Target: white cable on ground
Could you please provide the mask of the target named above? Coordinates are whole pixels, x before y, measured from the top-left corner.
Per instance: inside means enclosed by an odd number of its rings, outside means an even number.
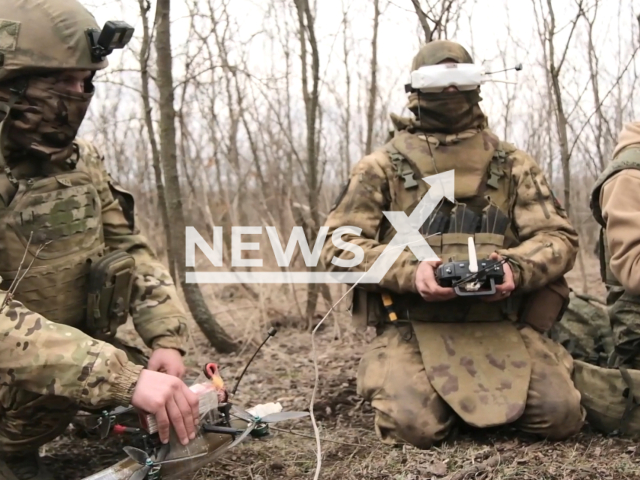
[[[320,434],[317,426],[313,408],[316,393],[319,381],[319,371],[317,361],[315,345],[315,334],[319,327],[333,310],[333,308],[349,294],[358,283],[366,274],[366,271],[361,278],[334,304],[314,329],[311,336],[312,344],[313,364],[314,362],[315,378],[314,385],[310,405],[310,414],[316,440],[317,450],[317,465],[314,480],[318,480],[320,473],[322,460],[322,456],[320,438]]]
[[[321,442],[320,435],[316,422],[313,407],[316,394],[319,382],[319,370],[317,360],[315,345],[315,335],[318,329],[333,310],[358,284],[362,279],[369,272],[367,271],[356,281],[338,301],[333,304],[327,313],[313,330],[311,335],[312,345],[312,352],[315,376],[314,386],[310,404],[310,414],[317,446],[317,465],[314,477],[314,480],[318,480],[320,475],[322,460]],[[422,240],[408,243],[385,249],[381,254],[381,256],[398,248],[404,249],[409,245],[415,243],[420,243]],[[435,235],[440,235],[440,232],[430,235],[423,238],[428,238]]]

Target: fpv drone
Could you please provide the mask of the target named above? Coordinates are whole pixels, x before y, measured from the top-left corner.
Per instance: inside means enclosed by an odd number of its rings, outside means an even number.
[[[82,480],[180,480],[211,463],[250,436],[255,438],[268,437],[270,424],[309,416],[309,412],[283,412],[280,403],[267,403],[245,410],[236,406],[229,401],[229,395],[215,363],[209,363],[204,366],[201,374],[189,388],[200,397],[200,418],[196,438],[183,447],[173,433],[168,444],[161,444],[153,415],[141,414],[132,407],[121,407],[109,412],[98,414],[80,414],[73,423],[76,427],[104,438],[115,435],[124,435],[132,443],[122,449],[127,453],[127,458]],[[234,394],[242,377],[260,349],[277,332],[272,327],[268,336],[256,351],[241,374],[232,393]]]

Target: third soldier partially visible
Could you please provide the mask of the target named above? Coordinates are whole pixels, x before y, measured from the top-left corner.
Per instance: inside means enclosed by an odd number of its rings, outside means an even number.
[[[609,348],[604,350],[608,355],[604,356],[599,352],[591,352],[590,358],[581,359],[573,352],[576,362],[574,381],[581,392],[589,423],[596,429],[606,434],[619,433],[638,437],[640,433],[640,320],[640,276],[637,271],[640,257],[640,198],[637,194],[640,183],[640,122],[629,122],[621,131],[611,160],[593,186],[590,205],[593,216],[601,228],[599,243],[601,276],[607,290],[608,333],[604,328],[599,329],[609,334]],[[581,332],[576,324],[567,324],[569,332],[574,338],[579,339]]]
[[[451,437],[458,422],[481,428],[510,424],[520,430],[551,439],[565,439],[580,431],[586,417],[572,380],[573,360],[564,348],[544,335],[565,309],[570,291],[563,277],[573,266],[578,251],[578,236],[536,162],[525,152],[498,138],[487,126],[487,119],[480,107],[479,85],[470,88],[442,87],[437,92],[412,89],[408,106],[414,118],[392,117],[396,129],[390,141],[358,162],[351,172],[350,181],[337,200],[325,224],[330,228],[322,256],[324,267],[330,271],[365,272],[397,234],[384,211],[404,212],[408,217],[430,187],[422,178],[455,170],[455,202],[443,199],[420,230],[441,261],[469,259],[468,238],[473,237],[479,258],[504,259],[504,280],[491,296],[459,296],[452,288],[439,285],[435,271],[440,262],[421,261],[406,247],[379,284],[361,284],[354,292],[353,317],[359,326],[374,325],[378,334],[361,361],[357,377],[358,391],[375,409],[375,431],[383,443],[408,443],[424,449]],[[462,45],[449,41],[434,41],[423,47],[413,60],[412,71],[444,64],[451,67],[474,62]],[[330,237],[341,225],[361,228],[361,235],[347,234],[341,238],[364,249],[364,258],[358,267],[344,268],[331,263],[334,256],[349,261],[354,254],[336,247]]]

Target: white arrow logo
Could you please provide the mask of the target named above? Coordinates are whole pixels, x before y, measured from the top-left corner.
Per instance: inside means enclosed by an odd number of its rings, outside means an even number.
[[[404,212],[397,211],[391,212],[383,212],[397,233],[385,249],[359,282],[360,283],[379,283],[406,247],[410,249],[419,261],[435,261],[440,260],[419,230],[424,223],[443,198],[447,198],[450,202],[454,202],[455,182],[454,169],[440,174],[422,178],[431,187],[408,218]]]
[[[367,272],[292,272],[288,271],[270,272],[187,272],[187,283],[296,283],[305,284],[318,283],[377,284],[381,281],[406,247],[410,249],[419,261],[435,261],[440,260],[419,230],[444,197],[455,203],[454,194],[455,190],[454,186],[455,180],[454,169],[437,175],[421,178],[431,187],[410,215],[397,211],[383,213],[397,232],[393,238]],[[354,229],[359,233],[360,229]]]

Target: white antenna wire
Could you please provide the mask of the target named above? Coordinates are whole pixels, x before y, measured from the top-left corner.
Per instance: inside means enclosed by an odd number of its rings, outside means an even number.
[[[468,239],[469,266],[469,271],[472,273],[478,273],[478,267],[476,251],[474,241],[474,237],[469,236]]]

